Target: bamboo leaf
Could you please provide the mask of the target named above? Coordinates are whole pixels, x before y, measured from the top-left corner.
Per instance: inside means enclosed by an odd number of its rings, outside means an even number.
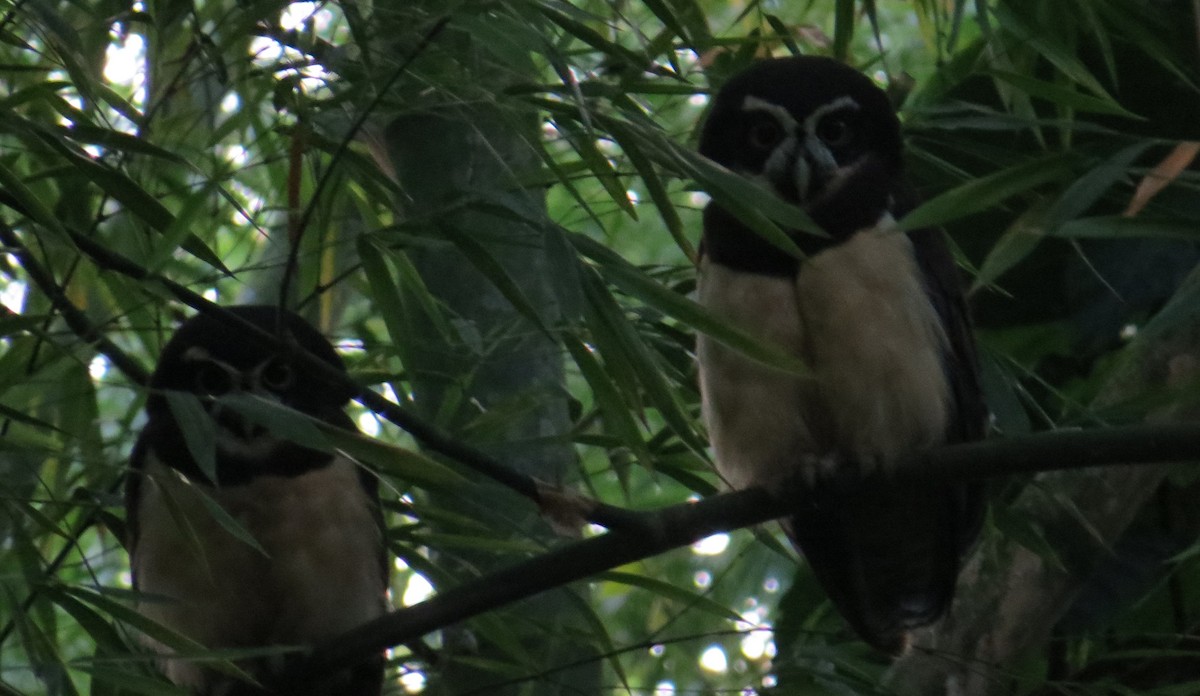
[[[937,225],[988,209],[1019,193],[1027,191],[1040,185],[1061,179],[1070,174],[1073,156],[1068,153],[1045,156],[1013,166],[982,178],[967,182],[928,201],[918,207],[899,221],[900,230],[908,230]]]
[[[188,452],[202,473],[211,481],[216,481],[216,432],[214,422],[196,395],[190,392],[186,392],[170,390],[162,392],[172,416],[179,429]]]
[[[1099,216],[1074,219],[1061,225],[1051,232],[1052,236],[1077,239],[1115,239],[1146,238],[1195,242],[1200,240],[1200,231],[1194,221],[1171,218],[1158,218],[1111,216]]]
[[[788,374],[808,377],[809,371],[802,361],[779,347],[762,342],[713,314],[699,304],[664,287],[641,272],[616,254],[583,235],[571,235],[570,238],[582,254],[602,265],[607,278],[624,291],[662,312],[713,338],[755,360]]]
[[[628,367],[637,377],[638,382],[645,391],[650,401],[670,426],[683,441],[698,451],[703,451],[707,445],[696,434],[693,426],[694,420],[685,413],[675,390],[670,387],[658,366],[658,361],[630,325],[619,306],[609,293],[597,274],[593,273],[584,273],[585,295],[596,326],[595,330],[604,332],[621,352]]]
[[[643,589],[692,609],[702,611],[726,620],[741,621],[742,617],[723,604],[685,588],[659,579],[622,571],[609,571],[596,576],[606,581]]]
[[[562,340],[565,346],[590,388],[598,406],[606,429],[618,438],[621,444],[631,449],[647,468],[652,467],[653,458],[647,448],[638,426],[615,384],[594,355],[592,349],[572,335],[564,335]]]
[[[836,0],[834,35],[833,47],[832,52],[834,57],[841,61],[846,62],[849,56],[849,49],[854,32],[855,16],[855,0]]]
[[[1107,95],[1099,97],[1087,95],[1066,87],[1037,79],[1028,75],[1002,70],[992,69],[988,74],[1005,81],[1029,95],[1066,107],[1080,111],[1113,115],[1139,120],[1146,119],[1126,109]]]

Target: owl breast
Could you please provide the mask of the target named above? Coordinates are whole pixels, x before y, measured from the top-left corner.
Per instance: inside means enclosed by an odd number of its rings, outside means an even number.
[[[943,361],[947,343],[935,310],[927,298],[920,270],[907,236],[886,225],[859,232],[803,261],[795,277],[768,276],[738,271],[704,260],[700,269],[699,302],[742,329],[803,359],[811,374],[794,377],[750,359],[707,336],[699,336],[698,352],[703,409],[721,475],[734,487],[769,484],[820,457],[831,457],[866,470],[888,466],[944,440],[950,413],[950,391]]]

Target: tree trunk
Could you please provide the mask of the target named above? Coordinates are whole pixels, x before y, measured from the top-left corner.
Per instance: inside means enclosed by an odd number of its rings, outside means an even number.
[[[441,305],[448,332],[429,325],[418,335],[405,336],[403,352],[414,406],[426,417],[522,472],[550,482],[567,479],[575,464],[574,450],[565,436],[570,426],[562,352],[552,334],[565,312],[551,281],[550,249],[563,241],[554,227],[537,223],[546,217],[542,190],[521,187],[519,179],[539,168],[537,114],[527,109],[507,110],[493,99],[404,114],[389,121],[383,135],[386,158],[403,190],[401,224],[420,238],[406,251],[430,295]],[[588,630],[583,587],[567,587],[536,597],[485,619],[492,629],[478,635],[466,625],[444,633],[444,666],[432,683],[433,693],[597,693],[599,672],[593,649],[575,637]],[[438,498],[434,504],[481,521],[509,537],[542,545],[553,542],[553,534],[528,501],[488,481],[477,481],[467,489]],[[470,64],[473,83],[493,90],[500,75],[464,34],[444,36],[430,52],[448,47],[459,69]],[[524,682],[505,687],[494,686],[506,673],[470,666],[480,660],[514,663],[516,673],[532,675],[581,661],[586,664],[538,679],[532,692]],[[499,553],[457,553],[460,563],[451,564],[459,577],[510,565],[517,560]],[[497,626],[512,642],[499,646],[491,639]]]

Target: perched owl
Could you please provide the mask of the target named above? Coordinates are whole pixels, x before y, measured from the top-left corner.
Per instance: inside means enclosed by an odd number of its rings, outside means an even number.
[[[132,574],[140,613],[212,650],[311,645],[331,638],[384,613],[387,574],[375,480],[347,458],[295,444],[246,419],[218,399],[237,393],[259,396],[335,426],[353,431],[356,427],[343,410],[351,394],[300,367],[292,358],[303,350],[344,372],[342,361],[326,339],[298,315],[268,306],[235,306],[226,310],[280,339],[280,349],[203,313],[185,322],[166,345],[151,380],[147,422],[133,450],[126,500]],[[273,695],[272,682],[289,661],[279,655],[237,661],[262,688],[225,676],[183,657],[160,660],[161,670],[174,682],[201,696]],[[198,396],[214,440],[215,479],[193,456],[180,414],[168,404],[171,392],[188,392]],[[383,658],[379,655],[302,693],[314,696],[377,696],[382,688]],[[159,652],[168,652],[165,646],[149,641]]]
[[[968,316],[954,261],[936,230],[900,231],[894,223],[906,212],[899,122],[885,94],[862,74],[834,60],[812,56],[764,60],[729,80],[718,93],[701,135],[700,154],[762,185],[806,211],[827,235],[790,232],[806,258],[798,259],[763,239],[714,201],[704,210],[698,293],[700,303],[733,324],[796,355],[811,372],[801,378],[758,363],[705,335],[697,340],[703,408],[719,471],[731,485],[776,487],[798,475],[816,483],[812,494],[801,496],[784,526],[841,614],[866,642],[889,653],[903,652],[911,629],[934,622],[950,603],[962,552],[977,534],[983,510],[979,486],[955,483],[896,484],[885,475],[912,457],[942,444],[982,438],[986,415]],[[851,487],[820,484],[870,474],[868,483]]]

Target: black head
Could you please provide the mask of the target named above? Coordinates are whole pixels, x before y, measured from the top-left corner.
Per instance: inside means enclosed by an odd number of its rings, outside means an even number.
[[[180,391],[196,393],[218,426],[217,438],[218,454],[228,459],[243,456],[266,457],[283,445],[260,427],[244,422],[214,399],[238,392],[248,393],[274,400],[311,416],[346,427],[343,407],[353,395],[343,387],[302,366],[296,357],[305,350],[344,374],[344,363],[324,336],[297,314],[266,305],[230,306],[225,310],[280,340],[280,347],[211,315],[200,314],[184,322],[165,346],[150,383],[151,393],[146,406],[152,426],[161,430],[163,441],[181,445],[181,436],[163,392]],[[186,461],[181,467],[195,473]]]
[[[835,240],[876,222],[885,210],[901,171],[901,139],[899,122],[885,93],[859,72],[831,58],[803,56],[760,61],[728,81],[718,93],[702,132],[699,153],[744,176],[761,181],[786,200],[804,208]]]
[[[294,356],[304,349],[341,372],[345,372],[344,364],[325,337],[297,314],[266,305],[243,305],[224,308],[229,312],[282,341],[285,347],[281,350],[215,317],[203,314],[193,317],[180,326],[164,348],[150,384],[153,391],[172,390],[193,392],[201,396],[218,397],[237,391],[260,393],[305,413],[317,414],[330,409],[340,409],[352,395],[297,365]],[[147,407],[152,412],[166,407],[162,395],[152,394]]]

